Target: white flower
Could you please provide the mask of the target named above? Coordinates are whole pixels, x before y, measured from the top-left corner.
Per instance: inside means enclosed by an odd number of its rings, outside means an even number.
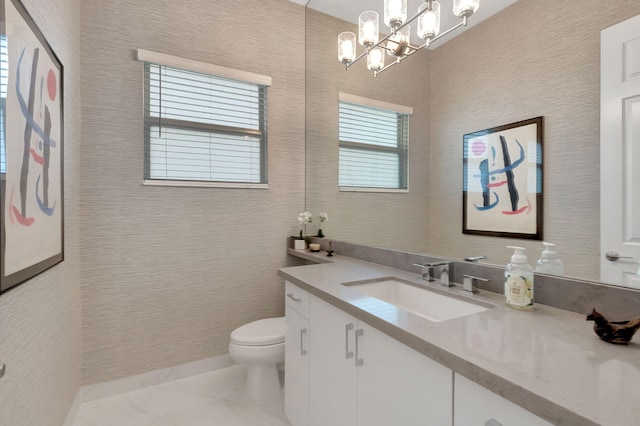
[[[306,212],[301,212],[298,217],[298,220],[301,225],[305,223],[311,223],[312,221],[312,213],[308,211],[304,211]]]
[[[319,215],[319,219],[321,223],[329,220],[328,213],[324,212],[320,212]]]

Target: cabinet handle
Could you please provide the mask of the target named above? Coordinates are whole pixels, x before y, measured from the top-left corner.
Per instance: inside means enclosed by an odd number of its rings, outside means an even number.
[[[493,418],[484,423],[484,426],[502,426],[502,423]]]
[[[358,366],[362,366],[364,363],[364,359],[360,358],[360,354],[359,337],[362,337],[364,333],[363,334],[363,329],[357,329],[355,333],[355,365]]]
[[[304,336],[308,334],[308,330],[305,328],[300,330],[300,352],[301,356],[306,356],[308,352],[304,347]]]
[[[301,302],[302,299],[300,298],[296,298],[293,293],[288,293],[287,296],[288,297],[294,301],[297,302]]]
[[[353,358],[354,354],[354,352],[349,350],[349,332],[354,329],[354,323],[350,323],[345,326],[345,358],[348,359]]]

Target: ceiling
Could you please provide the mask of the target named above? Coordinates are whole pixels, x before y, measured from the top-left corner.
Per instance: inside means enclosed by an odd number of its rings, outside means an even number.
[[[289,0],[295,3],[306,5],[311,8],[337,18],[357,24],[360,13],[366,10],[376,10],[380,16],[380,31],[384,33],[383,12],[384,0]],[[516,2],[518,0],[481,0],[479,9],[469,20],[468,25],[454,32],[431,44],[431,48],[438,47],[462,32],[495,14],[501,10]],[[441,33],[459,22],[458,18],[452,14],[453,0],[439,0],[441,5]],[[408,0],[408,17],[414,16],[423,0]],[[422,40],[417,38],[414,27],[412,31],[412,43],[421,45]]]

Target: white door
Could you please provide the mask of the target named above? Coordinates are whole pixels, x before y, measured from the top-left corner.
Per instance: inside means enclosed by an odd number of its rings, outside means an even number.
[[[601,280],[607,282],[640,288],[639,264],[640,260],[640,15],[601,31],[601,226]],[[607,253],[617,253],[619,260],[612,260],[615,256],[607,258]]]

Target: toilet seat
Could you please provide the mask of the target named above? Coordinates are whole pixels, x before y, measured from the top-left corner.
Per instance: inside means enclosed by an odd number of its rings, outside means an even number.
[[[243,346],[263,346],[279,344],[284,342],[285,338],[285,317],[271,318],[258,320],[244,325],[236,329],[232,332],[230,337],[231,343]]]

